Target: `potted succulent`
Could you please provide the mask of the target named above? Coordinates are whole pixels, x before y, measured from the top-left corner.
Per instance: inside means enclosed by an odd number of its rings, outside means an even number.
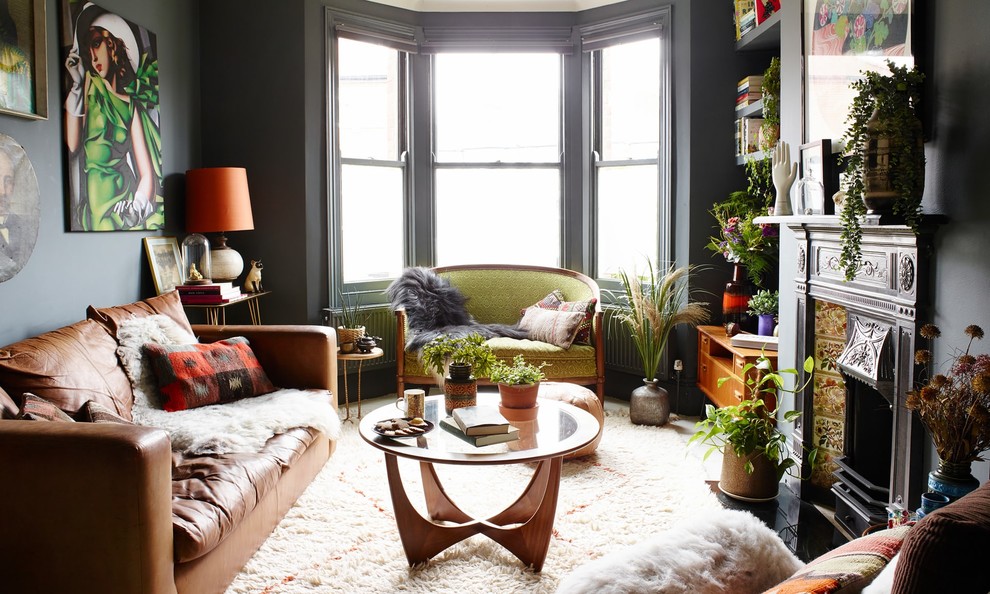
[[[364,317],[361,313],[360,308],[360,300],[351,303],[345,294],[339,292],[341,306],[338,318],[337,336],[341,351],[347,353],[355,351],[357,340],[363,337],[365,333],[365,327],[363,321]]]
[[[805,362],[803,368],[808,377],[802,386],[792,389],[784,387],[784,375],[791,375],[797,378],[798,372],[792,369],[774,371],[767,358],[762,357],[754,364],[747,364],[743,370],[747,386],[747,396],[737,405],[716,408],[710,404],[706,406],[706,417],[696,424],[696,433],[689,439],[689,443],[700,442],[710,446],[703,456],[706,460],[715,450],[723,454],[720,488],[726,495],[743,500],[770,500],[776,497],[780,480],[786,474],[794,475],[797,464],[788,445],[788,436],[781,432],[778,426],[780,422],[792,423],[801,415],[800,411],[786,411],[780,418],[776,395],[778,390],[796,393],[803,391],[810,381],[815,362],[810,356]],[[809,466],[814,467],[818,450],[810,450],[808,454]],[[719,386],[729,378],[720,378]]]
[[[536,404],[540,381],[546,378],[542,368],[549,364],[543,361],[540,365],[529,364],[521,354],[515,355],[511,364],[499,360],[492,368],[490,374],[490,380],[498,385],[502,407],[517,409],[533,408]]]
[[[779,291],[760,290],[754,296],[750,298],[747,311],[751,315],[758,317],[758,334],[762,336],[769,336],[773,335],[773,331],[778,311],[779,303]]]
[[[672,265],[664,271],[656,270],[651,261],[647,260],[647,271],[644,276],[630,275],[624,269],[618,272],[625,292],[619,296],[619,310],[615,317],[628,331],[639,355],[643,368],[643,385],[632,392],[630,403],[630,419],[633,423],[661,426],[667,422],[670,412],[669,397],[666,390],[657,385],[657,373],[666,348],[670,332],[676,325],[685,324],[695,326],[708,320],[709,315],[705,303],[690,301],[689,278],[695,267],[691,266],[676,268]]]
[[[899,67],[888,61],[889,75],[876,72],[864,72],[865,78],[849,85],[859,93],[854,99],[847,119],[848,127],[845,138],[847,158],[841,218],[843,226],[841,238],[842,249],[840,262],[847,280],[852,280],[860,264],[862,232],[860,218],[868,212],[891,213],[900,217],[917,233],[921,215],[921,205],[925,174],[925,158],[921,123],[916,112],[921,96],[921,88],[924,77],[916,68]]]
[[[488,377],[492,367],[497,361],[493,351],[480,334],[472,333],[465,336],[453,337],[446,335],[438,336],[424,346],[421,353],[421,359],[426,370],[436,375],[438,385],[442,385],[445,395],[445,407],[448,414],[455,408],[475,405],[477,393],[476,377]]]

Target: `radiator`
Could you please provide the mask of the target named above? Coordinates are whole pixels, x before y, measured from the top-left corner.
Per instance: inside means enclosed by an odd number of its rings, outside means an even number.
[[[607,306],[603,307],[604,328],[605,360],[606,368],[639,376],[643,375],[643,366],[636,347],[627,330],[615,316],[619,308]],[[657,374],[658,378],[664,378],[669,376],[669,366],[668,357],[664,356]]]
[[[359,314],[364,320],[367,335],[375,336],[383,339],[377,345],[383,349],[383,357],[366,361],[362,364],[364,371],[394,367],[396,363],[396,320],[394,312],[388,306],[369,306],[359,308]],[[329,326],[337,328],[340,310],[332,308],[323,308],[323,324]],[[348,373],[356,373],[357,365],[348,365]],[[339,371],[344,366],[338,366]]]

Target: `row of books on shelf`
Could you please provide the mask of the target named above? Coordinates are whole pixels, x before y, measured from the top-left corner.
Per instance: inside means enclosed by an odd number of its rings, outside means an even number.
[[[183,304],[218,305],[228,303],[243,297],[239,286],[234,286],[232,282],[217,282],[213,283],[180,285],[175,287]]]
[[[763,120],[762,118],[740,118],[736,120],[735,132],[736,156],[746,155],[760,150],[760,137]]]
[[[762,88],[763,76],[759,75],[752,75],[744,78],[739,82],[737,87],[736,110],[741,109],[762,99]]]
[[[776,11],[780,9],[780,0],[734,0],[734,15],[736,40],[739,40],[747,33],[770,18]]]
[[[444,429],[476,447],[517,440],[519,431],[492,406],[471,406],[453,409],[451,416],[440,419],[440,424]]]

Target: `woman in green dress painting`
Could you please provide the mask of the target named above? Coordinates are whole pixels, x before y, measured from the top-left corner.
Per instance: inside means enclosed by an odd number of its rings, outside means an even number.
[[[157,106],[157,62],[146,60],[139,67],[137,43],[130,26],[120,16],[103,12],[81,32],[77,21],[76,44],[70,51],[66,64],[72,83],[66,101],[66,136],[69,153],[81,166],[72,213],[74,229],[92,231],[161,228],[163,219],[157,195],[160,185],[160,135],[156,124],[149,117],[146,107],[149,97]]]

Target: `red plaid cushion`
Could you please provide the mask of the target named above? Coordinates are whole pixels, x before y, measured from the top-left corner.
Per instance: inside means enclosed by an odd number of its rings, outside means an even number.
[[[74,420],[57,406],[49,401],[30,393],[25,393],[23,397],[23,405],[16,419],[61,422],[74,422]]]
[[[236,337],[214,343],[166,346],[150,343],[143,345],[144,352],[150,359],[157,378],[160,390],[165,399],[164,410],[175,411],[238,400],[271,392],[276,389],[268,378],[244,337]]]
[[[582,344],[589,345],[591,338],[592,321],[594,317],[597,299],[593,299],[586,301],[564,301],[562,292],[559,290],[555,290],[549,294],[534,305],[535,307],[560,311],[578,311],[585,312],[585,319],[580,325],[574,340],[574,344]]]

